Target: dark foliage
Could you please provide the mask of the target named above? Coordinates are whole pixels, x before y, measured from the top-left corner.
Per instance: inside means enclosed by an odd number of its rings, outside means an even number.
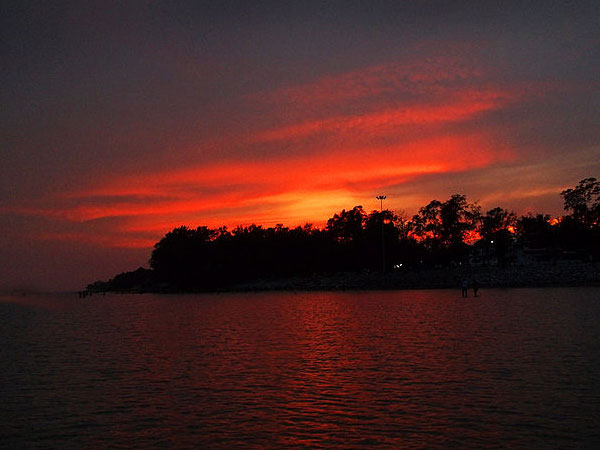
[[[476,230],[480,217],[479,207],[475,204],[468,203],[464,195],[455,194],[444,202],[434,200],[420,209],[418,214],[413,217],[415,235],[420,238],[423,246],[428,251],[427,260],[429,264],[445,266],[454,263],[465,263],[468,256],[469,246],[464,242],[468,233]]]
[[[126,272],[117,275],[112,279],[106,282],[98,281],[87,286],[88,291],[128,291],[132,290],[139,291],[146,291],[154,289],[154,273],[150,270],[139,267],[136,271]]]
[[[564,207],[565,211],[571,211],[571,217],[575,220],[584,224],[592,226],[598,226],[600,221],[600,182],[593,178],[587,178],[580,181],[577,187],[560,192],[564,200]]]
[[[516,249],[557,254],[568,252],[587,258],[598,258],[600,237],[598,218],[600,184],[593,177],[581,181],[577,187],[562,192],[566,210],[573,213],[552,224],[549,216],[541,214],[529,215],[517,218],[515,214],[499,207],[490,210],[483,216],[477,204],[469,203],[464,195],[455,194],[445,201],[433,200],[409,220],[388,210],[366,213],[361,206],[339,212],[329,219],[322,230],[309,225],[289,229],[280,224],[269,228],[255,225],[239,226],[231,231],[224,227],[213,229],[202,226],[194,229],[183,226],[173,229],[155,244],[150,260],[150,270],[141,268],[118,275],[108,282],[97,282],[87,287],[91,290],[203,290],[220,288],[251,281],[283,278],[293,276],[310,276],[346,272],[385,272],[400,268],[404,270],[469,264],[474,235],[480,237],[474,246],[488,260],[504,266],[513,263]]]

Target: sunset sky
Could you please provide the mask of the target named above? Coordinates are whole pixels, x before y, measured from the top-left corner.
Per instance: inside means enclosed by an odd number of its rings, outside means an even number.
[[[175,226],[300,225],[309,222],[319,226],[336,212],[361,204],[368,212],[379,207],[376,194],[388,195],[383,207],[410,216],[429,201],[461,193],[487,210],[499,205],[522,215],[530,211],[562,215],[560,192],[588,176],[600,177],[600,2],[594,1],[286,1],[102,1],[3,1],[0,16],[0,152],[0,288],[78,289],[93,281],[146,265],[153,244]]]

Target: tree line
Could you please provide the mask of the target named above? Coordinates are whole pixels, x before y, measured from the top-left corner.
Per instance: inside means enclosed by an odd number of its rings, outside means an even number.
[[[91,290],[126,290],[134,288],[148,289],[193,290],[212,289],[255,280],[300,276],[326,275],[342,272],[376,272],[467,265],[473,252],[478,251],[494,257],[498,265],[505,266],[514,262],[516,249],[546,249],[555,253],[574,252],[594,261],[600,258],[600,182],[593,178],[585,178],[575,187],[561,192],[566,216],[552,220],[547,214],[529,214],[521,217],[499,206],[484,212],[478,204],[469,202],[464,195],[456,194],[444,201],[432,200],[410,219],[389,210],[367,212],[360,206],[334,214],[321,229],[308,224],[290,229],[281,224],[266,228],[259,225],[239,226],[231,230],[225,227],[213,229],[203,226],[192,228],[185,226],[175,228],[154,245],[149,263],[151,268],[122,273],[107,282],[99,281],[87,286]]]

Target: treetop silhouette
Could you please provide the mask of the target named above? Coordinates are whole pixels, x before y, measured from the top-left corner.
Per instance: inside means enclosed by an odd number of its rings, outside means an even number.
[[[473,248],[493,255],[499,266],[513,262],[515,249],[551,249],[554,253],[562,251],[579,252],[596,261],[600,256],[600,183],[594,178],[585,178],[576,187],[561,192],[565,210],[571,212],[552,226],[549,215],[531,214],[518,218],[514,213],[500,207],[490,209],[483,215],[477,203],[469,203],[465,195],[455,194],[445,201],[432,200],[410,219],[387,210],[366,213],[361,205],[334,214],[322,230],[309,224],[290,229],[282,224],[266,228],[259,225],[239,226],[230,231],[225,226],[214,229],[203,226],[195,228],[180,226],[167,233],[154,247],[150,259],[150,270],[140,269],[122,274],[107,282],[96,282],[88,287],[95,290],[126,289],[127,283],[146,284],[150,290],[162,285],[175,290],[211,289],[259,279],[275,279],[284,277],[323,275],[341,272],[379,272],[396,266],[406,270],[469,264]],[[468,243],[474,236],[478,238],[473,246]]]

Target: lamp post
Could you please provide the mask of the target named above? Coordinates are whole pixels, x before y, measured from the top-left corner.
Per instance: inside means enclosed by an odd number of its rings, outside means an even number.
[[[381,238],[382,252],[381,250],[382,256],[382,274],[385,273],[385,248],[384,231],[384,227],[383,204],[383,200],[387,198],[386,197],[385,195],[378,195],[375,199],[380,200],[380,204],[381,224]]]

